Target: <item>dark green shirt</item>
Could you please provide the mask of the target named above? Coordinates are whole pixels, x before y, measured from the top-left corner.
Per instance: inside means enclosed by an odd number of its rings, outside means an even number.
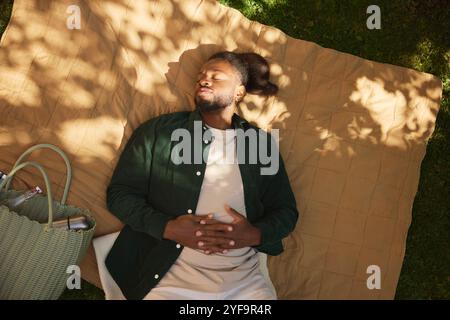
[[[206,166],[207,158],[190,164],[175,164],[171,158],[172,150],[178,142],[171,139],[174,129],[186,128],[191,134],[192,150],[200,148],[207,156],[211,139],[200,137],[204,132],[210,133],[202,121],[201,114],[197,111],[166,114],[152,119],[140,125],[133,133],[120,157],[107,190],[107,206],[110,212],[120,219],[125,224],[106,259],[106,266],[127,299],[142,299],[162,278],[179,256],[184,246],[163,238],[164,229],[168,221],[184,214],[195,214]],[[238,163],[243,185],[247,220],[261,231],[261,243],[253,248],[269,255],[278,255],[283,252],[282,239],[292,232],[298,220],[298,213],[295,199],[286,172],[282,158],[276,148],[279,164],[279,168],[275,175],[262,175],[260,168],[269,166],[258,159],[257,163]],[[234,129],[250,130],[261,130],[234,114],[232,121]],[[254,150],[246,142],[245,147],[246,159],[250,159],[250,154]],[[194,132],[194,128],[200,127],[201,132]],[[194,126],[195,121],[202,125]]]

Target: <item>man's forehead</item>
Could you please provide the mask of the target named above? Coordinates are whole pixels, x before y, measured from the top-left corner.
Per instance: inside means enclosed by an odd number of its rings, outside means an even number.
[[[232,72],[232,67],[227,61],[221,60],[212,60],[205,62],[202,67],[200,67],[199,73],[206,71],[216,71],[223,72],[229,74],[233,73]]]

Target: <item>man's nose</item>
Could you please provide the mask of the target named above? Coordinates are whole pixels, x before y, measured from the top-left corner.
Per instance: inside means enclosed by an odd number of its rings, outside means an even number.
[[[198,81],[198,82],[200,86],[205,87],[209,87],[211,86],[211,82],[210,80],[206,78],[203,78]]]

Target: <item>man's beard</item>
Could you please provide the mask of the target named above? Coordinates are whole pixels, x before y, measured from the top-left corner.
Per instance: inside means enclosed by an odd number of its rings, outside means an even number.
[[[195,100],[196,108],[202,112],[209,112],[214,111],[225,108],[232,104],[233,100],[233,96],[231,95],[223,95],[218,97],[214,96],[213,100],[205,100],[198,96],[195,97]]]

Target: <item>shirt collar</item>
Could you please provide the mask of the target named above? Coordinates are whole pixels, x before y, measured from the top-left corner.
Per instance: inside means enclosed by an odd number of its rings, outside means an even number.
[[[193,132],[194,128],[194,122],[197,121],[201,121],[203,130],[204,132],[207,128],[203,121],[199,110],[195,108],[191,113],[189,117],[189,121],[188,126],[189,131]],[[232,117],[232,124],[234,129],[243,129],[243,131],[246,127],[247,121],[235,113],[234,113]]]

